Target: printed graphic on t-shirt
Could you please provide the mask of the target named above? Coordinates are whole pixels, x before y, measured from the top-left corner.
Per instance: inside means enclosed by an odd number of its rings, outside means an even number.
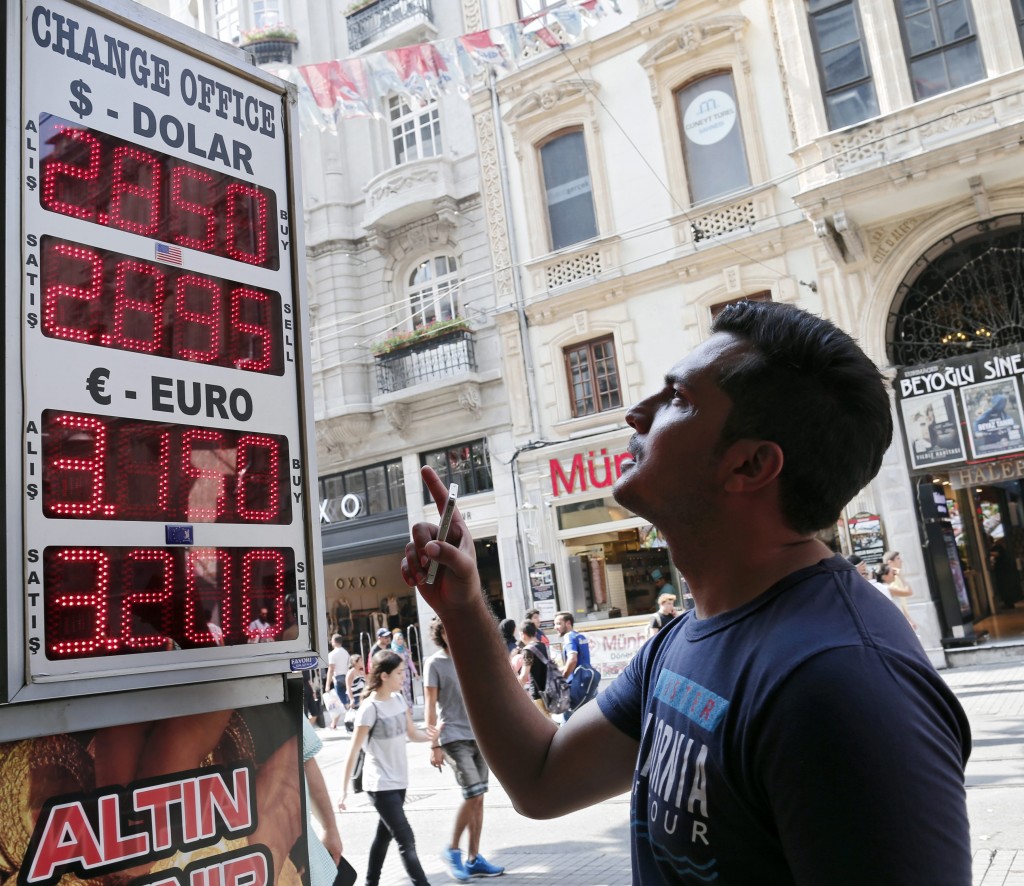
[[[643,743],[648,750],[638,776],[638,788],[646,782],[646,791],[639,789],[636,796],[644,798],[644,808],[635,808],[637,835],[648,839],[654,857],[663,864],[671,866],[679,876],[711,881],[716,877],[717,860],[712,854],[707,773],[708,746],[700,738],[684,731],[685,722],[666,711],[667,717],[655,716],[647,724],[652,739]],[[729,704],[728,700],[686,678],[664,668],[659,677],[654,694],[659,701],[706,731],[713,732],[721,723]]]

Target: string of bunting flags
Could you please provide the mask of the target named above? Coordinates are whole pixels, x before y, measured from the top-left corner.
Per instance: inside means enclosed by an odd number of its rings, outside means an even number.
[[[584,27],[611,12],[621,12],[616,0],[576,0],[518,21],[460,36],[348,58],[300,66],[267,66],[278,76],[296,85],[298,90],[300,131],[310,127],[336,135],[338,119],[365,117],[383,118],[386,97],[398,94],[415,109],[445,93],[455,92],[467,98],[475,79],[493,69],[516,70],[521,61],[547,49],[570,46],[580,40]]]

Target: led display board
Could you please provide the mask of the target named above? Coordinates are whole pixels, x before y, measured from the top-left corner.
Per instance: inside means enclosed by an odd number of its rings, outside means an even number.
[[[45,0],[7,9],[7,43],[21,77],[7,88],[7,196],[20,198],[19,218],[7,211],[6,395],[8,431],[8,629],[23,636],[8,652],[8,696],[32,698],[66,694],[66,680],[78,680],[86,692],[288,671],[291,660],[316,650],[317,527],[310,499],[315,470],[310,451],[309,368],[304,356],[301,238],[293,221],[297,189],[295,132],[290,87],[254,68],[241,54],[208,40],[127,3]]]

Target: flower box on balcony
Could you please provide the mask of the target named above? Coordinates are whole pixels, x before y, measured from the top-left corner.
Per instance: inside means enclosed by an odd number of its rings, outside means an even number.
[[[292,60],[292,53],[298,41],[296,30],[286,25],[271,25],[243,32],[241,36],[241,46],[252,53],[257,64],[280,63],[290,64]]]
[[[401,338],[394,337],[378,344],[374,356],[378,388],[381,394],[391,394],[420,384],[437,382],[464,377],[476,371],[474,336],[463,320],[438,322],[429,328],[430,332],[418,335],[419,329]]]
[[[452,332],[470,330],[466,320],[462,318],[454,318],[447,320],[443,320],[419,327],[411,331],[398,333],[371,345],[371,349],[375,357],[380,357],[398,351],[405,350],[418,344],[431,341]]]

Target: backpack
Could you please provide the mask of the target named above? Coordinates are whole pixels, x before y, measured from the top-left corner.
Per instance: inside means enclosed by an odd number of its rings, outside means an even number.
[[[541,653],[547,669],[545,687],[540,693],[542,699],[550,714],[562,714],[570,709],[570,686],[552,661],[546,649]],[[539,642],[536,647],[543,646]],[[533,654],[537,655],[535,649]]]

